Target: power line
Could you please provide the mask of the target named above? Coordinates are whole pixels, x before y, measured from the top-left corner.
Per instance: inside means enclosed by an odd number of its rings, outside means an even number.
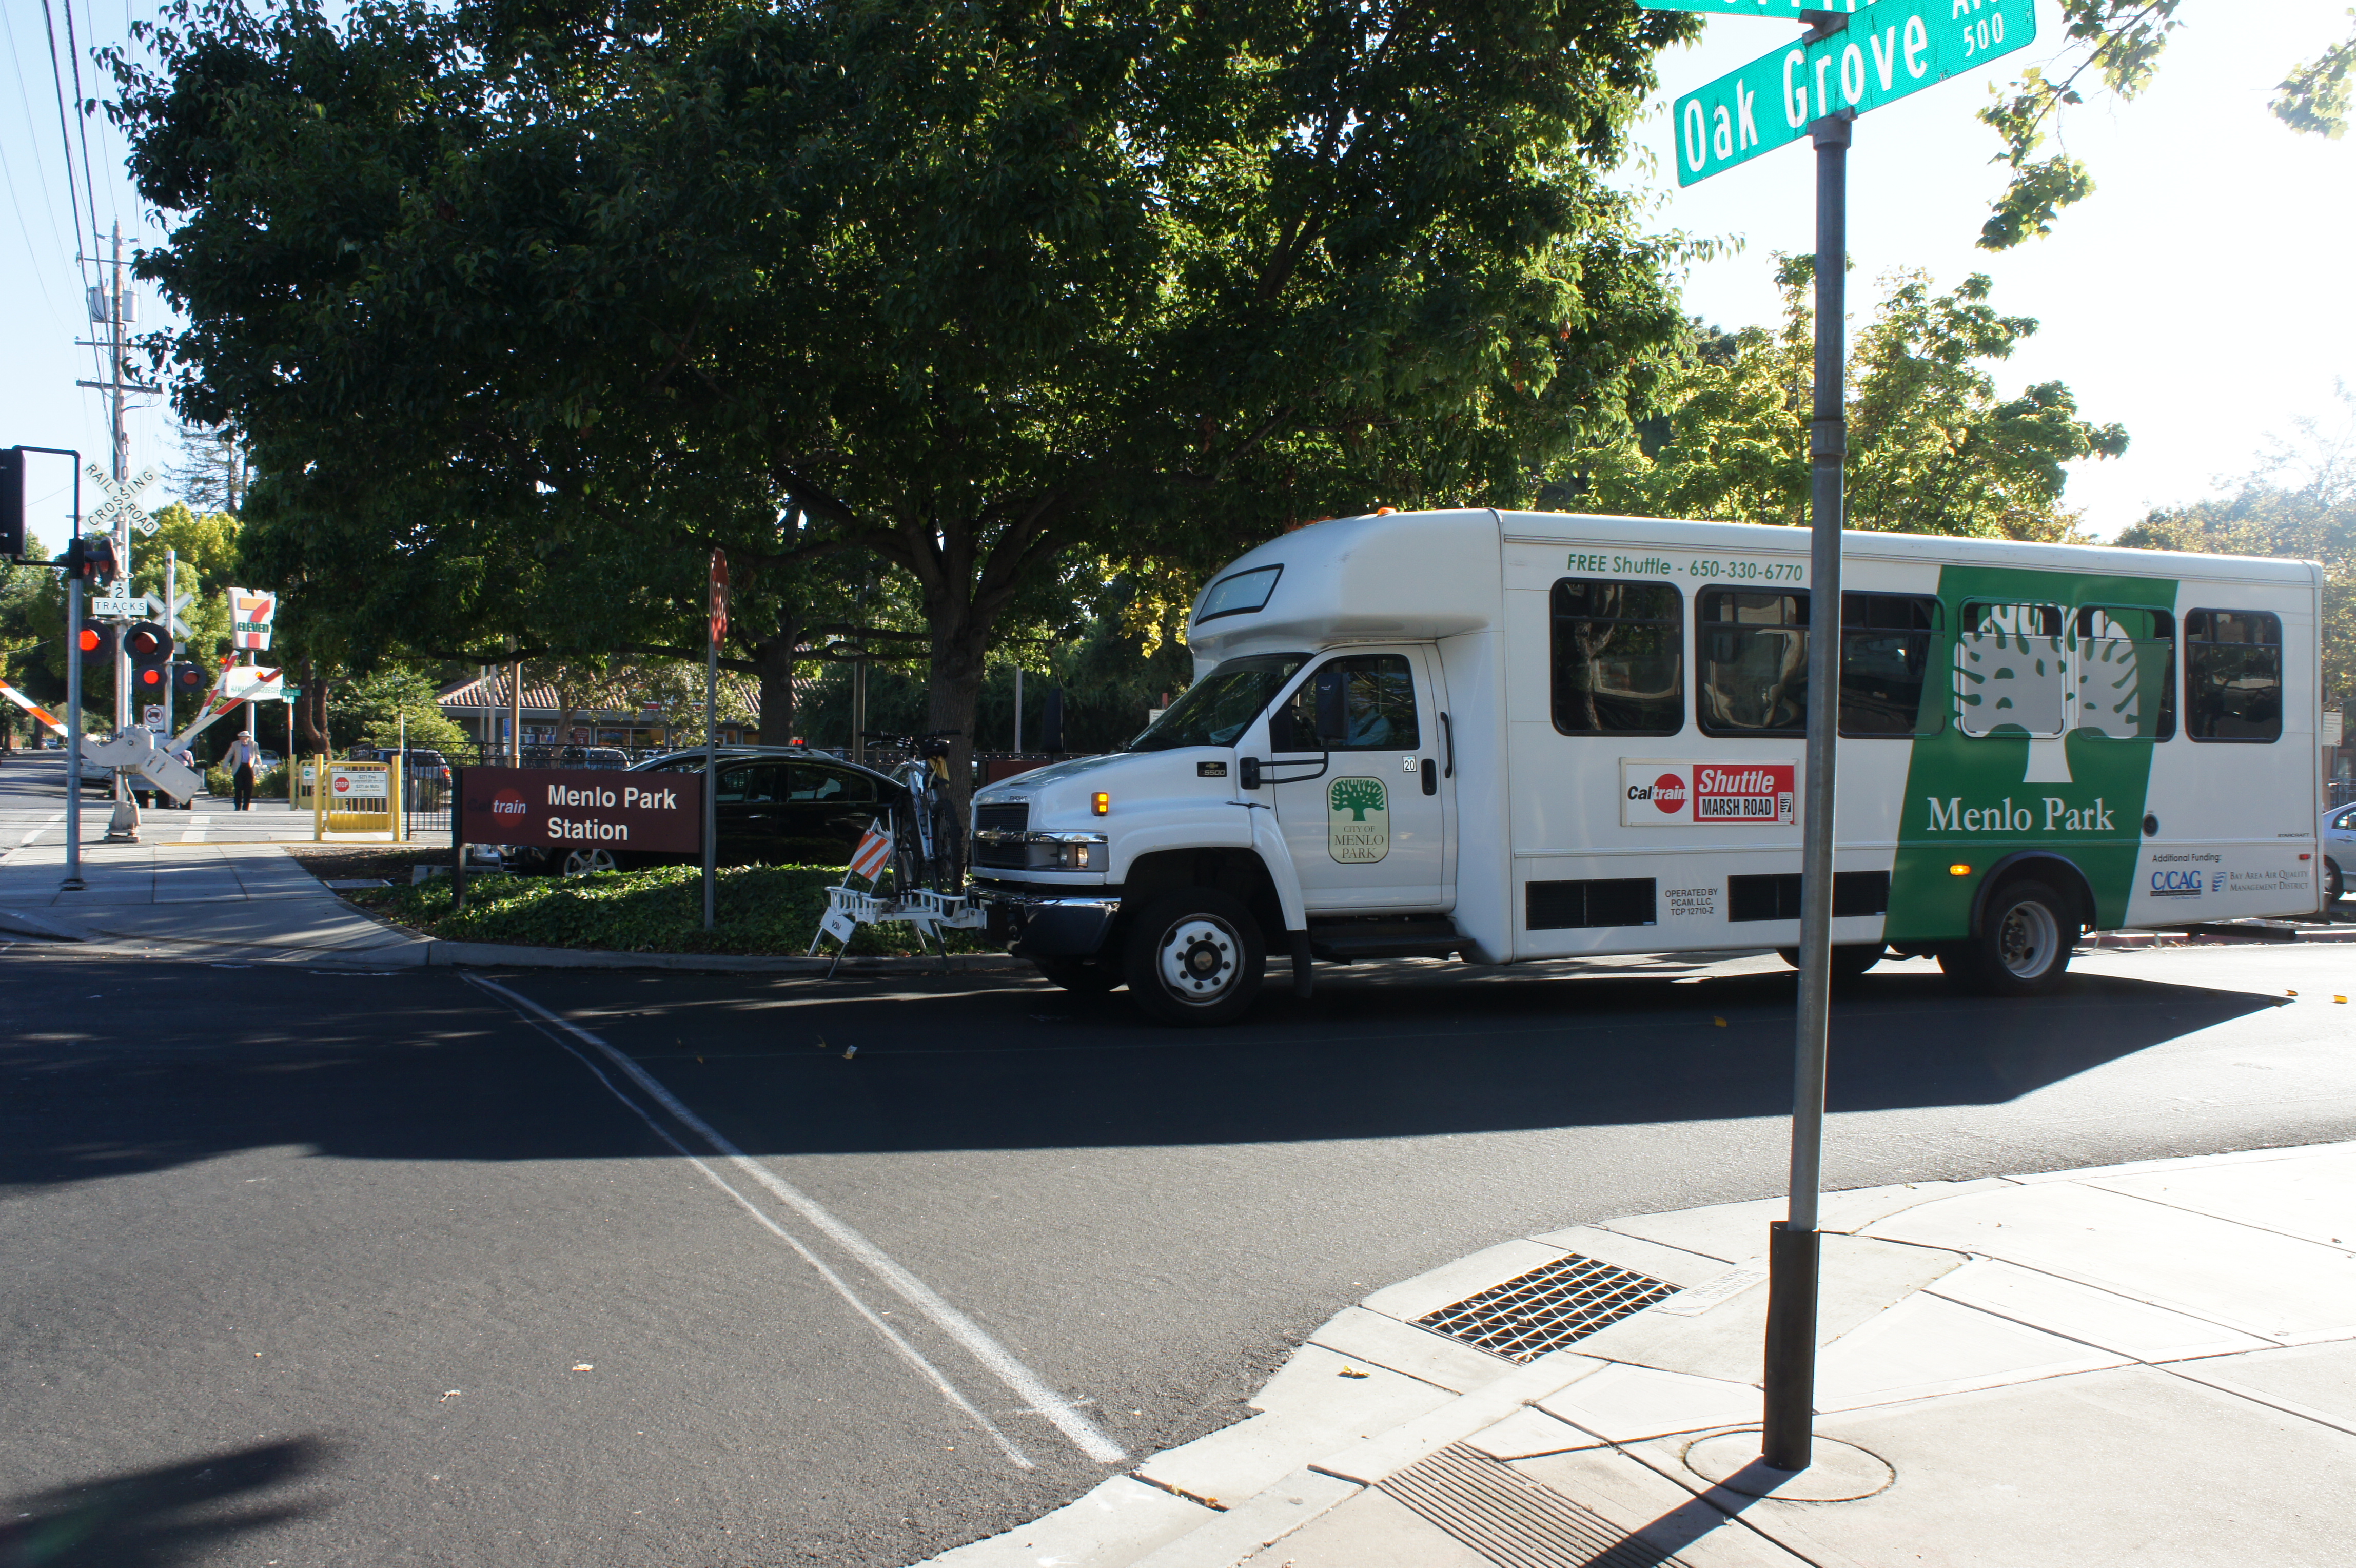
[[[67,186],[77,239],[74,248],[79,271],[81,227],[78,199],[73,189],[73,157],[71,135],[67,117],[65,91],[57,56],[55,22],[49,0],[42,0],[53,79],[59,115],[60,133],[67,174]],[[95,223],[95,209],[93,200],[91,222]]]
[[[74,86],[75,116],[80,129],[82,168],[85,191],[94,230],[96,219],[96,205],[88,142],[88,116],[82,108],[84,101],[79,66],[79,47],[75,33],[72,0],[64,0],[69,46],[69,58]]]

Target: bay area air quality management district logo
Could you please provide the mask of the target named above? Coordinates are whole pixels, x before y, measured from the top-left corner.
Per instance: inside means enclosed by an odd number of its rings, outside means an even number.
[[[1371,864],[1387,857],[1390,838],[1386,785],[1376,778],[1347,777],[1335,779],[1328,785],[1328,822],[1329,853],[1334,861],[1345,864]]]

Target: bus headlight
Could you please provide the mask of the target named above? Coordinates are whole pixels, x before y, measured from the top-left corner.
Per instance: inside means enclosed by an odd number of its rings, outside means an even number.
[[[1025,864],[1029,869],[1060,871],[1103,871],[1107,865],[1107,836],[1100,833],[1064,832],[1039,832],[1027,835]]]

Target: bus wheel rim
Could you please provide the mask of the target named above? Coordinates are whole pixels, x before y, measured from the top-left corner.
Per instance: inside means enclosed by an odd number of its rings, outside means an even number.
[[[1175,922],[1166,931],[1156,952],[1156,972],[1166,993],[1184,1004],[1208,1006],[1224,998],[1232,989],[1239,971],[1240,938],[1226,923],[1208,916],[1193,915]]]
[[[2007,910],[1998,928],[1997,957],[2009,973],[2021,980],[2036,980],[2051,968],[2056,957],[2060,940],[2059,922],[2040,902],[2025,900]]]

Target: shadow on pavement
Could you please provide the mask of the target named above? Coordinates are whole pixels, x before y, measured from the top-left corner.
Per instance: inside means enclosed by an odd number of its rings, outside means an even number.
[[[780,1154],[1313,1141],[1778,1116],[1790,1107],[1790,972],[1710,974],[1668,961],[1573,973],[1392,966],[1328,980],[1304,1003],[1276,984],[1239,1028],[1185,1032],[1144,1025],[1123,993],[1080,996],[1026,979],[901,977],[826,985],[766,977],[595,972],[501,977],[632,1056],[750,1153]],[[348,1158],[487,1160],[633,1157],[669,1152],[590,1077],[501,1002],[446,972],[376,976],[171,967],[225,983],[161,986],[156,967],[78,962],[58,990],[91,993],[79,1024],[5,986],[0,1000],[0,1184],[44,1184],[168,1167],[240,1149],[294,1145]],[[1958,997],[1933,973],[1872,974],[1836,1004],[1829,1106],[1835,1112],[2002,1102],[2175,1038],[2267,1010],[2277,999],[2254,993],[2080,974],[2052,996],[2023,1004]]]
[[[230,1501],[293,1482],[317,1469],[328,1454],[326,1445],[314,1438],[297,1438],[18,1498],[9,1504],[11,1518],[0,1524],[0,1568],[161,1568],[209,1557],[221,1543],[239,1535],[316,1514],[327,1505],[314,1501],[286,1501],[230,1508]]]

